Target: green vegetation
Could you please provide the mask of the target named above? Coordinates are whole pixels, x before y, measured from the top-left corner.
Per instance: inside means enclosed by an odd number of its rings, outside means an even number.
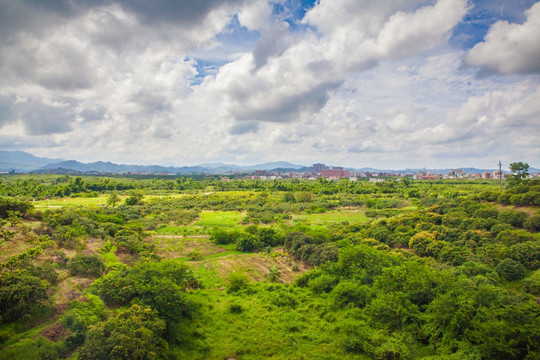
[[[388,181],[381,183],[338,181],[220,181],[214,178],[143,179],[124,177],[0,176],[0,359],[76,359],[539,359],[540,353],[540,180],[526,180],[527,164],[516,163],[502,193],[496,181]]]

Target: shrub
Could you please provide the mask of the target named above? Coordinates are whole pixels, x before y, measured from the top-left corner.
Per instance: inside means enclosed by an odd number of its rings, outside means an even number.
[[[517,230],[506,230],[502,231],[497,235],[496,240],[501,243],[505,245],[509,246],[520,243],[530,241],[535,241],[535,237],[531,234],[524,230],[519,229]]]
[[[214,230],[211,234],[210,240],[214,242],[219,245],[224,245],[228,244],[233,243],[235,242],[235,238],[233,233],[220,229],[216,229],[218,230]]]
[[[229,312],[234,314],[238,314],[243,312],[243,309],[241,305],[239,304],[234,303],[229,305]]]
[[[435,237],[432,233],[425,231],[421,231],[421,232],[413,236],[409,242],[409,247],[413,249],[417,255],[422,256],[427,256],[428,254],[427,249],[430,244],[435,241]]]
[[[324,292],[328,293],[332,291],[339,281],[339,278],[332,275],[327,274],[323,274],[309,281],[309,287],[316,293],[320,293]]]
[[[191,260],[195,261],[197,260],[201,260],[203,257],[202,253],[199,250],[195,249],[193,250],[191,250],[187,255],[187,257]]]
[[[168,347],[166,342],[161,337],[165,329],[165,322],[159,318],[157,312],[148,307],[136,305],[132,305],[129,309],[106,321],[90,327],[86,340],[79,352],[79,359],[84,360],[89,359],[154,359],[165,358],[165,354]]]
[[[125,267],[111,272],[97,281],[95,290],[108,305],[126,305],[134,302],[144,305],[152,306],[166,322],[168,335],[174,335],[180,323],[180,318],[190,318],[195,310],[194,304],[184,295],[187,288],[196,286],[195,279],[190,269],[186,266],[173,261],[163,261],[158,263],[152,262],[138,264],[131,268]]]
[[[237,272],[232,272],[227,276],[228,286],[228,292],[235,292],[245,288],[249,283],[249,279],[246,274]]]
[[[511,259],[504,259],[499,263],[495,269],[501,278],[507,281],[512,281],[519,280],[525,277],[526,273],[523,265]]]
[[[74,258],[70,259],[67,266],[69,271],[71,275],[75,275],[91,277],[98,277],[102,275],[105,269],[105,265],[100,257],[96,255],[91,255],[77,254]]]
[[[242,233],[236,240],[236,246],[238,251],[247,252],[251,252],[257,250],[261,247],[261,245],[258,239],[254,235],[247,233]]]
[[[535,215],[530,217],[524,222],[523,227],[529,230],[534,231],[539,231],[540,229],[540,215]]]
[[[500,221],[511,225],[515,227],[522,227],[524,222],[527,218],[527,214],[521,211],[505,210],[499,212],[498,219]]]
[[[280,270],[274,265],[273,267],[268,269],[268,273],[266,275],[267,280],[271,282],[276,282],[280,280],[281,274]]]
[[[30,312],[38,305],[48,298],[47,294],[48,282],[30,274],[25,270],[14,270],[4,271],[0,273],[0,321],[11,321],[19,319],[24,315]]]
[[[270,228],[260,228],[258,234],[260,242],[264,244],[264,245],[273,246],[271,247],[276,246],[280,244],[282,242],[278,235],[277,235],[275,230]]]
[[[509,247],[508,254],[510,258],[520,263],[530,270],[535,270],[540,268],[540,244],[537,242],[532,242],[529,241],[525,242],[519,243]]]
[[[14,212],[18,212],[23,215],[27,213],[27,212],[34,207],[30,203],[9,197],[0,197],[0,218],[4,219],[8,218],[9,214]]]
[[[334,303],[339,306],[342,307],[350,305],[362,308],[367,304],[368,299],[370,295],[370,288],[365,285],[361,285],[353,281],[346,280],[341,282],[333,289],[332,293],[334,298]]]

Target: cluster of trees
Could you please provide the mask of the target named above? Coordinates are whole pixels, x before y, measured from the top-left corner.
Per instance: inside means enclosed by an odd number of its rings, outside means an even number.
[[[343,346],[346,352],[364,354],[377,358],[410,359],[417,343],[426,343],[439,354],[450,354],[465,359],[481,358],[492,359],[532,359],[540,356],[540,309],[533,298],[506,291],[498,285],[498,274],[490,267],[474,262],[467,262],[458,266],[446,268],[435,267],[428,262],[404,253],[378,249],[370,245],[360,244],[341,248],[338,262],[330,263],[299,278],[296,284],[309,288],[316,294],[328,294],[336,306],[352,315],[342,329],[345,335]]]

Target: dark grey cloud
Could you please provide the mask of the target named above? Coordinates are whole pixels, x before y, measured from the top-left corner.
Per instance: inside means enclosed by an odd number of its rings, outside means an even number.
[[[12,117],[12,113],[11,109],[14,101],[15,101],[15,96],[0,96],[0,127],[9,123],[13,121]]]
[[[256,133],[259,129],[259,123],[249,121],[251,122],[240,122],[236,123],[230,128],[229,133],[233,135],[240,135],[248,133]]]
[[[106,109],[103,105],[99,104],[95,104],[86,108],[79,113],[80,116],[83,117],[85,122],[90,122],[99,121],[103,119],[106,113]]]
[[[75,113],[73,104],[57,105],[51,105],[36,101],[31,100],[23,104],[17,104],[14,108],[14,118],[21,121],[27,133],[32,136],[39,135],[45,135],[57,133],[64,133],[72,130],[72,124],[75,120]]]
[[[155,0],[151,1],[147,0],[122,0],[117,3],[121,4],[122,8],[133,13],[143,22],[152,25],[159,24],[164,22],[171,25],[192,26],[201,23],[211,11],[224,5],[242,4],[244,0]]]
[[[95,80],[95,76],[87,56],[78,48],[65,43],[49,42],[47,46],[43,46],[37,41],[29,41],[5,48],[0,58],[0,69],[2,76],[0,83],[5,83],[16,85],[23,83],[36,83],[46,88],[54,90],[67,90],[86,89],[92,86]]]
[[[131,0],[75,0],[0,0],[0,26],[1,34],[6,37],[22,29],[37,31],[56,24],[60,21],[78,16],[92,9],[106,5],[117,4],[127,11],[135,15],[141,22],[151,25],[166,23],[165,24],[185,27],[199,24],[213,10],[224,5],[231,5],[242,4],[244,0]]]
[[[326,104],[330,96],[329,92],[341,86],[342,82],[326,82],[309,89],[306,91],[297,93],[293,95],[282,95],[278,103],[272,103],[267,106],[250,109],[243,106],[244,98],[236,98],[234,102],[237,104],[232,113],[233,117],[237,120],[242,121],[246,120],[283,123],[296,121],[304,112],[313,114],[319,112]],[[263,92],[265,90],[258,90]]]
[[[48,28],[57,25],[65,20],[79,15],[94,7],[100,6],[108,2],[103,0],[79,0],[75,1],[67,0],[22,0],[18,1],[8,0],[0,0],[0,40],[7,39],[15,35],[20,31],[28,32],[32,33],[36,32],[41,34],[46,33]]]
[[[266,64],[271,56],[279,56],[287,49],[290,44],[290,37],[288,34],[288,26],[283,25],[273,27],[269,30],[263,31],[252,52],[253,54],[255,66],[252,72],[256,72],[260,68]]]

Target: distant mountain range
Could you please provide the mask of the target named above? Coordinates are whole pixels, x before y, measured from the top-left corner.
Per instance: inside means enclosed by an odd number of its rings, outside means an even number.
[[[28,172],[38,169],[49,164],[56,163],[63,161],[62,159],[54,159],[41,157],[37,157],[31,154],[21,151],[4,151],[0,150],[0,171],[9,171],[13,170],[17,171]]]
[[[74,173],[78,172],[87,173],[95,172],[102,173],[148,173],[159,174],[163,173],[172,174],[187,174],[204,173],[213,174],[226,173],[230,171],[247,172],[258,170],[266,170],[283,169],[291,171],[298,171],[306,166],[294,164],[287,162],[272,162],[248,166],[233,165],[221,163],[207,163],[198,165],[178,167],[172,166],[148,165],[137,165],[117,164],[110,162],[99,161],[90,163],[83,163],[78,161],[72,160],[41,158],[25,152],[19,151],[0,151],[0,172],[8,172],[12,171],[21,172],[46,173],[47,172]]]
[[[22,151],[0,151],[0,172],[6,172],[10,171],[40,173],[111,173],[118,174],[127,173],[176,174],[221,174],[231,172],[249,172],[260,170],[310,172],[310,168],[305,166],[282,161],[278,162],[272,162],[248,166],[244,166],[219,163],[205,163],[192,166],[177,167],[173,166],[147,165],[130,165],[99,161],[90,163],[83,163],[73,160],[51,159],[38,157]],[[397,170],[385,170],[366,167],[361,169],[346,168],[355,172],[388,173],[392,174],[403,173],[409,173],[428,172],[440,174],[448,174],[453,169],[427,169],[421,168]],[[482,173],[486,171],[493,171],[494,169],[460,168],[465,173]],[[529,173],[540,173],[540,169],[530,168]]]

